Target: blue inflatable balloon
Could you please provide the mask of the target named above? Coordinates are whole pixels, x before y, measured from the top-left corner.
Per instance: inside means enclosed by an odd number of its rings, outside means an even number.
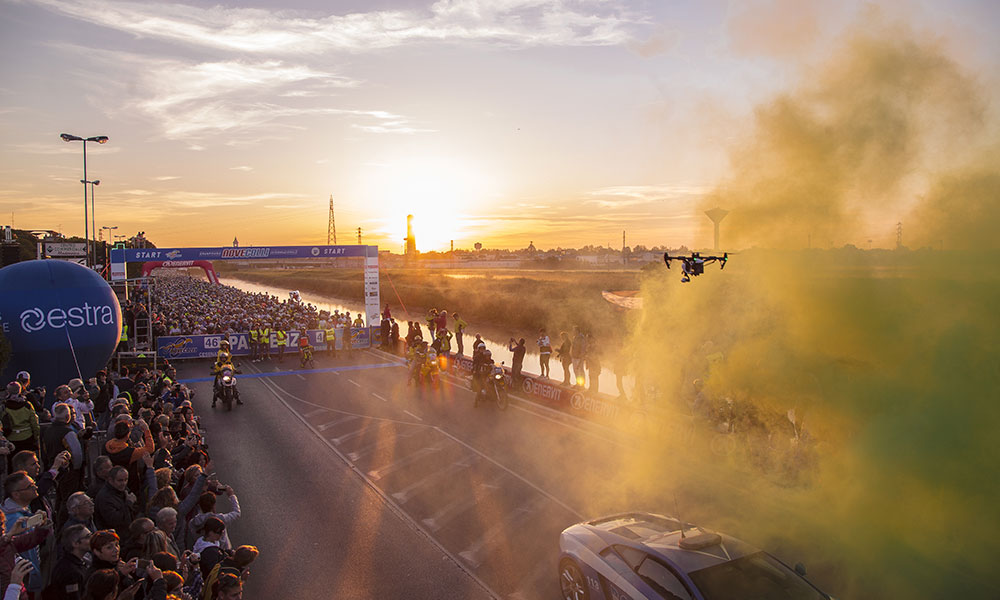
[[[116,349],[120,336],[122,319],[120,306],[114,291],[97,273],[83,266],[65,261],[48,259],[21,262],[0,269],[0,326],[12,348],[11,360],[0,375],[0,386],[13,381],[20,370],[29,371],[32,386],[46,386],[50,405],[55,387],[78,377],[86,380],[106,365]]]

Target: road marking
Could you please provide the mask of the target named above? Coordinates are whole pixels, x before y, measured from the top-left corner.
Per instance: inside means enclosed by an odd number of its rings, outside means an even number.
[[[372,429],[383,426],[379,423],[375,422],[369,422],[369,423],[357,430],[334,438],[330,438],[330,441],[339,446],[344,442],[362,435]]]
[[[358,383],[352,379],[348,379],[349,382],[359,388],[363,387]]]
[[[464,458],[419,480],[399,491],[392,494],[393,498],[402,503],[406,502],[413,496],[437,481],[449,477],[458,472],[469,467],[480,458],[474,454],[469,454]]]
[[[304,376],[300,374],[296,374],[297,377],[302,380],[305,380],[305,378]]]
[[[372,442],[353,451],[347,454],[347,456],[351,461],[356,462],[361,458],[377,448],[384,442],[380,439],[377,439]],[[396,433],[395,438],[408,438],[422,431],[426,431],[425,428],[414,427],[406,431]],[[411,423],[409,424],[416,425]]]
[[[506,473],[501,472],[489,482],[482,482],[466,497],[458,496],[440,509],[431,517],[423,519],[422,523],[432,532],[436,532],[457,516],[466,510],[476,505],[480,497],[484,494],[500,488],[499,483],[506,477]]]
[[[391,463],[378,469],[372,470],[368,472],[368,476],[372,479],[376,481],[415,462],[427,455],[439,452],[444,446],[446,442],[441,442],[433,446],[422,448]]]
[[[387,402],[387,399],[374,392],[370,393],[377,398],[383,401],[383,402]]]
[[[536,511],[538,507],[546,502],[546,498],[539,496],[514,509],[495,522],[493,526],[483,534],[481,538],[464,551],[460,552],[459,556],[475,568],[479,567],[483,563],[482,549],[508,530],[512,525],[516,526],[519,521]]]
[[[407,410],[404,410],[404,413],[419,420],[419,421],[423,421],[423,419],[417,415]]]
[[[324,408],[319,408],[302,414],[303,417],[310,418],[329,411]]]
[[[314,426],[319,431],[325,431],[325,430],[335,426],[355,420],[361,417],[357,416],[350,415],[322,424]]]
[[[261,380],[265,387],[270,390],[277,400],[309,429],[336,455],[355,473],[360,477],[369,488],[382,499],[386,507],[424,536],[428,542],[437,547],[458,568],[464,572],[494,600],[500,600],[500,595],[443,544],[438,540],[415,519],[391,499],[391,497],[357,467],[335,446],[321,435],[318,430],[297,412],[282,395],[284,395],[306,404],[318,407],[320,406],[302,399],[289,392],[280,389],[270,381]],[[403,423],[389,419],[378,419],[383,421]]]

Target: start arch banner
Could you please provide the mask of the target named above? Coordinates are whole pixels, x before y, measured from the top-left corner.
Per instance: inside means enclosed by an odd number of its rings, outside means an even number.
[[[244,333],[192,335],[184,336],[162,336],[157,338],[157,353],[160,358],[171,360],[203,358],[215,358],[222,340],[228,338],[233,356],[250,356],[250,344],[249,333]],[[344,329],[343,339],[351,341],[351,350],[369,348],[372,332],[368,330],[378,327],[366,328],[351,327],[349,333]],[[329,349],[325,330],[307,330],[308,342],[317,351],[325,351]],[[286,353],[298,353],[301,332],[293,330],[288,332]],[[277,354],[276,334],[272,333],[270,339],[270,349],[272,354]],[[336,348],[342,349],[343,345],[338,338]]]

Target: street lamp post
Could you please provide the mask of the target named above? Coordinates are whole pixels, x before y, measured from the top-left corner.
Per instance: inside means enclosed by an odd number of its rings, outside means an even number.
[[[90,238],[88,220],[87,197],[87,173],[86,142],[96,142],[100,144],[106,144],[110,139],[106,136],[94,136],[86,138],[65,133],[61,133],[60,137],[64,142],[83,141],[83,155],[84,177],[81,181],[84,182],[84,189],[85,195],[84,199],[85,233],[85,238],[87,246],[87,265],[90,266]]]
[[[100,230],[108,230],[108,241],[105,245],[106,249],[105,260],[105,268],[109,263],[109,248],[111,247],[114,237],[113,231],[117,230],[118,226],[102,226]]]
[[[95,201],[95,186],[100,185],[100,180],[81,180],[81,183],[90,184],[90,196],[91,208],[90,212],[91,238],[93,242],[92,260],[92,264],[96,265],[98,257],[97,256],[98,249],[97,240],[96,222]]]

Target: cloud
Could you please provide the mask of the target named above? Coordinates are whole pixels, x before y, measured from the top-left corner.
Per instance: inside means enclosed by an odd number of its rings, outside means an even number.
[[[711,187],[696,185],[672,184],[663,184],[659,185],[628,185],[607,187],[587,193],[592,199],[585,202],[604,208],[618,208],[668,200],[689,200],[697,198],[710,191]]]
[[[167,175],[163,176],[157,176],[152,178],[153,180],[160,181],[166,181],[175,180],[180,178],[180,176],[176,176]]]
[[[422,42],[476,42],[518,46],[583,46],[624,44],[633,39],[633,31],[648,24],[646,19],[632,13],[617,3],[594,0],[567,2],[560,0],[439,0],[427,10],[399,10],[320,16],[294,12],[217,6],[201,7],[178,4],[131,2],[116,0],[83,1],[33,0],[35,4],[68,17],[142,37],[162,39],[186,45],[252,54],[313,55],[331,51],[363,52]]]

